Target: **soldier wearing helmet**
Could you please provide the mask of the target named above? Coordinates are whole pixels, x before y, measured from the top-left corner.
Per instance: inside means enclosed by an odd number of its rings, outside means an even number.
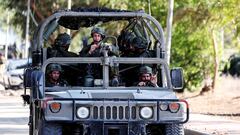
[[[70,35],[69,35],[66,33],[62,33],[60,34],[59,34],[55,40],[54,45],[53,47],[48,49],[48,58],[53,57],[77,57],[77,54],[68,51],[70,43],[71,43],[71,39]]]
[[[88,45],[81,50],[80,55],[82,57],[98,57],[102,54],[100,54],[101,45],[100,45],[102,40],[106,37],[105,36],[104,32],[101,28],[97,27],[94,27],[91,31],[91,36],[93,40],[93,42],[89,45]]]
[[[140,37],[134,37],[131,42],[130,45],[130,49],[129,47],[130,52],[134,52],[134,57],[151,57],[150,54],[147,49],[148,45],[146,40],[144,38]]]
[[[142,66],[141,68],[140,66],[139,73],[139,83],[138,81],[137,86],[150,87],[158,87],[156,78],[157,77],[153,76],[152,72],[152,68],[148,66]]]
[[[49,66],[48,64],[47,70],[46,83],[46,87],[61,86],[66,86],[68,85],[67,81],[63,80],[61,77],[62,71],[63,73],[61,66],[58,64],[50,64]]]
[[[101,55],[101,42],[105,37],[104,31],[100,28],[98,27],[94,27],[91,31],[91,36],[93,40],[92,43],[88,45],[83,47],[83,48],[80,52],[80,57],[100,57]],[[87,63],[86,68],[87,73],[85,77],[91,76],[95,78],[102,78],[102,74],[99,71],[103,70],[101,69],[102,67],[98,64],[88,64]]]
[[[133,57],[134,55],[134,51],[130,50],[132,49],[130,45],[135,36],[134,35],[134,34],[129,32],[125,32],[125,34],[123,36],[120,47],[121,47],[120,49],[122,52],[121,57]]]

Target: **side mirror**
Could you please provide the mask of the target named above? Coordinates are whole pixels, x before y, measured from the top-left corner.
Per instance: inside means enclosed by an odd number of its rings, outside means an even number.
[[[171,78],[171,82],[173,86],[173,89],[179,92],[181,92],[181,91],[183,88],[184,83],[183,74],[183,69],[181,68],[173,68],[175,69],[171,69],[170,74]]]
[[[31,87],[32,82],[31,75],[33,71],[33,69],[31,68],[26,68],[24,74],[24,79],[23,77],[24,83],[24,87],[27,88]]]

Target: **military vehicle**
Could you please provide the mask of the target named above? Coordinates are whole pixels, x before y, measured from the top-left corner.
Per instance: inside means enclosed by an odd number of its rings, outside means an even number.
[[[40,135],[68,135],[72,134],[77,135],[131,135],[159,135],[163,134],[172,135],[183,135],[184,131],[183,124],[187,122],[189,117],[188,103],[184,100],[178,99],[175,92],[183,87],[183,72],[181,68],[174,68],[170,70],[166,61],[166,49],[163,30],[161,26],[157,20],[142,10],[136,11],[121,10],[102,8],[79,8],[77,9],[57,11],[38,26],[35,32],[32,47],[32,67],[26,69],[24,81],[26,90],[30,90],[30,95],[23,95],[24,99],[29,103],[30,110],[29,123],[29,134]],[[76,32],[83,34],[79,39],[79,51],[83,46],[87,46],[90,39],[86,37],[91,35],[91,28],[100,27],[105,29],[105,37],[101,42],[101,56],[97,57],[48,57],[47,50],[56,33],[62,30],[70,29],[72,33]],[[66,86],[56,86],[50,87],[46,86],[46,81],[48,77],[48,65],[53,63],[58,64],[63,68],[61,76],[70,84]],[[148,87],[138,86],[135,82],[139,81],[139,68],[144,65],[151,67],[152,73],[155,77],[156,87]],[[139,48],[150,54],[146,57],[139,57],[138,51],[131,49],[131,42],[133,37],[139,37],[143,40],[135,43],[140,43]],[[85,35],[86,31],[90,32]]]

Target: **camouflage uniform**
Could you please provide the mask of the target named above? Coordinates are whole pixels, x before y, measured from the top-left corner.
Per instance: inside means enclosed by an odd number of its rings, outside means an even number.
[[[63,34],[59,34],[54,43],[54,46],[52,48],[48,48],[47,53],[48,53],[47,57],[48,55],[48,58],[55,57],[77,57],[78,55],[72,52],[69,52],[68,49],[71,42],[71,37],[66,33],[61,33]]]
[[[61,66],[57,64],[50,64],[47,69],[46,85],[46,87],[61,86],[68,86],[68,85],[67,81],[61,78],[61,76],[58,77],[60,78],[55,82],[54,83],[50,81],[49,74],[50,74],[54,71],[58,71],[60,72],[60,76],[62,72],[63,72]]]
[[[84,47],[83,48],[80,52],[80,57],[100,57],[101,55],[101,44],[100,46],[102,39],[106,38],[105,37],[105,35],[103,30],[97,27],[94,27],[91,31],[91,35],[93,39],[93,34],[96,33],[101,35],[101,40],[99,41],[100,42],[94,41],[90,44]],[[102,78],[102,76],[101,72],[98,71],[102,71],[102,67],[98,64],[87,64],[86,67],[86,72],[87,70],[85,77],[85,78],[89,76],[92,76],[94,78]],[[99,47],[95,49],[92,53],[89,53],[90,50],[92,45],[93,45],[98,43]]]
[[[48,80],[46,83],[46,87],[60,86],[68,86],[68,84],[66,80],[60,79],[57,84],[49,82]]]

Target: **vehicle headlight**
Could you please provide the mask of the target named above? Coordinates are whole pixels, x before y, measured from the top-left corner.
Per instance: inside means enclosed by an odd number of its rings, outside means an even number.
[[[153,114],[153,109],[150,107],[142,107],[140,110],[140,116],[144,119],[148,119],[152,118]]]
[[[168,108],[168,103],[161,103],[160,106],[159,106],[161,111],[166,111]]]
[[[89,108],[85,107],[79,107],[77,110],[77,116],[82,119],[84,119],[88,118],[90,113]]]

